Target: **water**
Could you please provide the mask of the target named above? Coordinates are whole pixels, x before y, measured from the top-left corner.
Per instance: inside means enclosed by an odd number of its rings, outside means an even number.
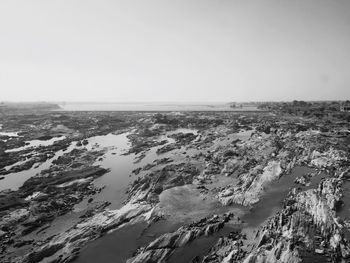
[[[198,131],[193,129],[183,128],[179,128],[175,130],[167,132],[165,135],[160,136],[157,140],[158,141],[167,140],[167,143],[163,145],[157,146],[152,148],[147,152],[145,157],[138,163],[135,165],[134,163],[134,169],[139,167],[143,167],[144,165],[153,163],[156,159],[166,158],[170,158],[175,161],[172,163],[176,163],[178,161],[183,159],[183,153],[186,147],[186,145],[181,147],[182,148],[171,151],[159,154],[158,155],[157,150],[167,145],[175,142],[174,138],[167,137],[173,134],[180,133],[192,133],[197,136],[198,132]],[[193,151],[191,152],[185,153],[189,155],[193,155],[197,152]]]
[[[82,251],[81,256],[77,259],[76,263],[86,263],[100,261],[105,263],[120,262],[125,262],[139,246],[144,246],[162,234],[174,231],[183,224],[188,222],[184,221],[177,217],[179,220],[176,225],[175,220],[162,220],[153,225],[145,231],[141,229],[146,226],[143,223],[137,226],[130,226],[126,229],[120,229],[105,237],[91,243]],[[276,181],[266,192],[259,203],[250,210],[246,208],[241,209],[246,211],[242,219],[246,222],[245,229],[256,229],[265,221],[277,211],[281,209],[283,200],[292,186],[294,185],[295,178],[305,173],[313,171],[312,169],[305,167],[296,167],[291,174],[283,176],[280,180]],[[237,229],[229,225],[218,232],[211,236],[207,237],[203,236],[195,240],[188,245],[177,249],[168,262],[188,262],[198,255],[202,255],[207,253],[211,246],[215,244],[220,236],[226,235],[230,232]],[[188,207],[183,207],[184,214],[196,216],[195,210],[198,210],[202,217],[216,212],[220,213],[219,203],[215,207],[211,207],[215,202],[203,201],[200,205],[195,202],[198,197],[193,198],[194,193],[186,195],[188,191],[182,192],[179,195],[185,194],[184,199],[188,200],[187,195],[195,203],[191,207],[191,214]],[[221,213],[233,210],[235,214],[240,216],[239,212],[236,214],[238,206],[233,206],[221,211]],[[311,187],[313,187],[321,180],[322,176],[318,175],[313,178]],[[177,210],[181,213],[181,204],[175,205],[173,210]],[[175,189],[169,189],[169,191],[179,191]],[[205,202],[209,202],[207,208]],[[124,247],[126,240],[127,248]],[[176,192],[174,202],[176,203]],[[185,188],[190,186],[183,186]]]
[[[124,262],[132,255],[134,248],[138,247],[140,243],[139,238],[141,234],[147,225],[146,223],[136,223],[138,224],[129,225],[122,228],[118,230],[115,233],[106,235],[102,238],[96,240],[90,243],[87,247],[83,249],[81,255],[73,262],[80,263],[96,262],[111,263]],[[104,249],[101,252],[101,246]]]
[[[110,209],[117,209],[121,207],[126,197],[125,192],[129,184],[136,179],[135,176],[130,177],[133,169],[140,167],[152,162],[157,159],[172,156],[181,151],[181,149],[159,155],[156,153],[157,149],[164,146],[157,146],[150,149],[142,160],[136,164],[134,163],[138,156],[133,154],[127,155],[122,155],[130,148],[130,143],[127,137],[129,133],[115,135],[111,134],[104,136],[98,136],[90,138],[88,146],[91,150],[95,145],[99,148],[107,147],[109,149],[102,161],[98,162],[102,167],[111,168],[110,172],[95,180],[95,185],[100,186],[106,185],[106,187],[101,193],[94,196],[94,201],[111,201]],[[106,263],[125,262],[138,247],[146,245],[161,234],[174,231],[182,225],[178,222],[161,220],[148,227],[145,222],[123,227],[97,240],[92,242],[84,249],[79,257],[75,262],[80,263],[100,261]],[[169,144],[175,141],[167,136],[180,132],[197,134],[197,131],[192,129],[177,129],[157,138],[158,141],[167,140]],[[84,209],[89,205],[86,200],[76,206],[75,211],[80,211]]]
[[[124,133],[118,135],[110,134],[103,136],[96,136],[88,139],[89,143],[86,147],[89,149],[96,148],[100,149],[104,148],[108,149],[102,161],[97,161],[95,164],[108,169],[112,170],[103,176],[96,179],[94,183],[97,187],[101,187],[105,186],[104,190],[101,193],[94,196],[94,201],[108,201],[112,203],[109,209],[116,209],[121,207],[126,197],[125,192],[128,185],[134,179],[129,177],[132,173],[135,154],[127,155],[123,155],[130,147],[130,143],[127,137],[130,133]],[[85,200],[74,208],[78,211],[84,209],[89,206],[86,200]]]
[[[27,158],[25,160],[19,161],[11,165],[9,165],[3,168],[7,171],[11,169],[16,166],[21,165],[27,162],[28,161]]]
[[[240,229],[229,225],[225,225],[222,229],[212,235],[208,236],[202,236],[196,239],[187,245],[181,248],[176,249],[175,251],[167,261],[170,263],[189,262],[197,256],[201,258],[208,253],[210,249],[218,240],[222,236],[227,236],[230,232],[235,231],[240,231]]]
[[[295,167],[291,174],[285,175],[271,185],[266,191],[258,203],[250,209],[246,208],[242,208],[245,214],[242,216],[238,215],[245,223],[244,227],[240,229],[234,228],[231,226],[225,226],[220,232],[208,237],[201,237],[193,241],[187,246],[177,249],[175,253],[171,256],[168,262],[170,263],[183,262],[190,262],[195,256],[202,256],[208,253],[210,248],[216,243],[220,236],[228,235],[232,230],[244,231],[249,237],[255,231],[270,217],[282,208],[282,202],[292,187],[295,186],[294,182],[295,178],[305,173],[313,171],[313,169],[306,167]],[[322,175],[313,180],[311,187],[322,179]],[[235,215],[237,215],[234,210]]]
[[[206,103],[200,103],[196,102],[192,103],[181,103],[177,102],[159,103],[153,102],[148,103],[144,103],[138,102],[140,103],[64,103],[60,104],[61,110],[68,111],[180,111],[178,112],[187,111],[260,111],[254,106],[247,106],[240,108],[230,108],[227,103],[214,103],[210,102]]]
[[[77,142],[72,142],[70,146],[65,150],[60,150],[55,153],[54,157],[51,158],[47,160],[39,165],[34,164],[32,168],[30,169],[14,173],[8,174],[5,177],[5,178],[0,181],[0,191],[7,189],[16,190],[18,190],[23,184],[23,183],[31,177],[34,176],[44,170],[49,168],[54,160],[58,159],[62,154],[72,151],[75,147],[75,143]]]
[[[110,169],[110,172],[101,177],[96,179],[93,183],[98,187],[105,187],[102,192],[94,196],[94,201],[107,201],[111,202],[110,209],[117,209],[121,207],[126,199],[126,192],[128,185],[137,178],[133,175],[132,177],[132,171],[137,168],[142,167],[147,164],[152,162],[157,159],[169,156],[175,152],[170,152],[160,156],[156,154],[157,149],[164,146],[159,146],[151,148],[146,154],[146,156],[139,162],[135,164],[135,162],[138,156],[134,154],[124,155],[130,148],[131,144],[127,136],[131,133],[129,132],[117,135],[113,134],[110,134],[102,136],[96,136],[88,139],[89,143],[86,147],[90,150],[94,148],[107,148],[108,150],[103,159],[104,160],[94,163],[104,168]],[[171,143],[175,140],[166,136],[180,132],[191,132],[196,134],[197,130],[185,129],[178,129],[157,138],[158,141],[165,140],[169,141],[166,143]],[[89,205],[86,200],[75,206],[76,211],[86,209]]]
[[[339,208],[337,212],[337,215],[341,218],[345,220],[350,220],[350,180],[348,179],[346,179],[342,186],[343,192],[343,196],[342,201],[344,202],[342,207]]]
[[[253,206],[249,213],[245,215],[242,219],[247,223],[248,227],[252,228],[256,228],[268,218],[273,215],[282,208],[282,203],[285,198],[292,187],[300,187],[304,189],[315,187],[324,176],[324,174],[320,175],[316,175],[312,178],[310,186],[306,187],[294,184],[296,178],[304,174],[309,173],[314,171],[314,169],[307,167],[301,166],[303,167],[295,167],[290,174],[284,175],[277,181],[271,184],[260,200],[257,204]]]
[[[135,165],[137,154],[123,155],[130,147],[130,143],[127,137],[129,133],[117,134],[110,134],[103,136],[95,136],[88,139],[89,145],[83,146],[90,150],[108,148],[103,160],[95,162],[103,167],[112,169],[108,173],[94,181],[96,186],[106,186],[101,193],[93,196],[94,201],[108,201],[112,203],[109,209],[117,209],[121,207],[126,197],[125,191],[130,183],[135,180],[135,176],[130,177],[133,169],[141,167],[159,158],[170,157],[180,160],[184,159],[183,153],[185,146],[178,150],[158,155],[155,151],[162,146],[154,147],[147,152],[145,158]],[[179,203],[173,207],[179,210],[183,207],[183,214],[187,214],[187,218],[183,220],[161,220],[147,228],[147,224],[144,222],[124,227],[88,244],[76,261],[78,263],[87,263],[99,261],[104,263],[115,262],[125,262],[139,246],[144,246],[162,234],[174,231],[183,224],[188,222],[189,209]],[[306,167],[296,167],[291,174],[284,176],[269,187],[259,203],[249,211],[245,208],[245,214],[241,217],[246,223],[245,229],[255,229],[282,207],[281,206],[283,200],[294,183],[295,178],[312,170]],[[187,246],[176,250],[175,254],[171,257],[170,262],[187,262],[197,255],[206,253],[211,246],[215,244],[220,235],[225,235],[234,230],[231,226],[227,226],[219,232],[209,237],[202,237],[192,242]],[[204,216],[214,213],[222,213],[238,207],[225,207],[221,209],[218,203],[203,201],[197,196],[193,199],[194,192],[179,191],[179,195],[186,193],[185,198],[189,197],[193,201],[191,212],[199,211],[197,215]],[[6,176],[4,185],[9,185],[14,188],[21,186],[25,180],[50,166],[53,160],[65,153],[59,150],[54,157],[37,168]],[[196,131],[188,129],[180,129],[161,136],[157,140],[167,139],[169,143],[174,143],[173,139],[166,137],[170,134],[180,132],[191,132],[196,133]],[[79,213],[90,205],[86,200],[76,205],[74,213]],[[312,179],[312,187],[323,177],[318,175]],[[76,148],[74,141],[67,151]],[[2,188],[4,183],[0,182]],[[248,134],[241,134],[248,137]],[[178,189],[169,190],[174,191]]]
[[[103,160],[95,163],[95,164],[105,168],[110,168],[112,171],[94,181],[97,186],[107,186],[102,193],[96,196],[96,200],[106,200],[112,202],[111,209],[119,208],[125,199],[125,191],[129,183],[133,181],[136,177],[130,177],[133,169],[144,166],[148,163],[152,162],[159,156],[156,154],[157,146],[151,149],[145,159],[135,166],[135,154],[123,155],[130,147],[131,145],[127,137],[129,133],[117,134],[111,134],[100,136],[95,136],[88,139],[89,143],[86,147],[89,151],[93,148],[109,148]],[[27,180],[31,177],[50,167],[53,161],[65,153],[67,153],[76,148],[76,142],[72,142],[67,150],[61,150],[56,152],[54,157],[47,160],[43,163],[39,165],[34,164],[32,169],[6,175],[4,179],[0,181],[0,191],[7,189],[16,190]],[[12,151],[23,150],[24,148],[35,147],[40,145],[45,146],[52,145],[55,141],[64,139],[65,135],[60,137],[56,137],[46,141],[37,140],[29,141],[32,143],[26,146],[9,150]],[[166,136],[170,134],[180,132],[197,132],[196,130],[186,129],[178,129],[178,130],[170,132],[166,135],[159,138],[159,140],[168,139],[168,144],[174,141]],[[20,164],[26,161],[22,161],[15,164],[14,165]],[[86,208],[86,204],[79,208]],[[12,167],[8,166],[7,169]],[[172,153],[166,153],[169,155]]]
[[[19,137],[18,132],[0,132],[0,136],[5,136],[14,137],[18,137],[18,135]]]
[[[293,184],[296,177],[311,171],[307,168],[303,167],[298,167],[294,169],[292,174],[283,177],[270,187],[260,202],[250,211],[246,208],[240,206],[222,207],[217,201],[208,199],[204,200],[196,190],[192,189],[186,189],[192,186],[187,186],[177,187],[164,191],[160,197],[160,205],[168,215],[168,219],[157,222],[148,229],[144,230],[146,225],[140,224],[126,228],[119,229],[109,235],[91,243],[82,252],[76,263],[82,263],[95,262],[101,260],[105,263],[114,262],[125,262],[139,246],[144,246],[162,234],[174,231],[180,226],[196,219],[216,213],[220,214],[225,212],[232,211],[240,217],[244,213],[243,219],[246,223],[246,228],[256,228],[281,207],[282,202],[288,192]],[[219,232],[209,237],[201,237],[184,247],[177,249],[174,255],[171,257],[169,262],[187,262],[197,255],[205,254],[211,246],[215,244],[221,235],[225,235],[234,230],[231,226],[226,226]],[[119,153],[105,159],[105,165],[116,165],[117,158],[127,158],[118,164],[118,169],[123,173],[130,173],[135,167],[134,158],[138,156],[118,156],[125,151],[128,145],[124,144],[125,147],[119,147]],[[120,198],[124,195],[115,189],[126,189],[127,183],[132,181],[126,178],[122,179],[114,173],[112,168],[110,175],[101,177],[101,184],[110,184],[110,194],[114,193],[116,198]],[[183,149],[173,151],[160,156],[155,153],[158,146],[148,151],[145,158],[138,164],[141,167],[145,164],[153,162],[155,159],[169,156],[174,157],[174,155],[181,153]],[[241,133],[242,139],[250,136],[250,133]],[[194,132],[190,130],[178,130],[170,133],[183,132]],[[101,201],[109,195],[103,192],[101,194]],[[103,146],[114,145],[111,140],[109,143],[104,143]],[[167,136],[162,136],[158,140],[167,139]],[[168,138],[168,144],[174,141]]]
[[[66,138],[65,136],[60,136],[58,137],[54,137],[48,140],[35,140],[27,141],[25,146],[20,147],[7,150],[4,152],[15,152],[25,150],[33,147],[46,146],[50,146],[54,144],[56,142],[62,140]]]

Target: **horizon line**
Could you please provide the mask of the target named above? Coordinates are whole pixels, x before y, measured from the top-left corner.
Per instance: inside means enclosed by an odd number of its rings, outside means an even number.
[[[242,103],[246,103],[281,102],[291,102],[295,101],[316,102],[337,102],[346,101],[350,99],[340,99],[318,100],[309,100],[293,99],[290,100],[260,100],[232,101],[177,101],[165,101],[167,100],[161,101],[87,101],[89,100],[84,101],[56,100],[58,101],[52,100],[25,100],[21,101],[9,100],[1,100],[0,103],[62,103],[85,103],[89,104],[91,103],[114,104],[128,104],[151,103],[174,103],[185,104],[192,103],[199,104],[197,103],[216,104]]]

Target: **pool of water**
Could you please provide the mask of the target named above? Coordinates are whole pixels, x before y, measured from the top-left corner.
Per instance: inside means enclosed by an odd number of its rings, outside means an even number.
[[[339,208],[338,212],[337,210],[337,215],[341,218],[345,220],[350,220],[350,181],[348,178],[343,184],[342,188],[343,190],[343,196],[342,200],[343,202],[343,206]]]
[[[283,176],[277,181],[272,184],[265,192],[259,202],[250,209],[248,208],[237,206],[232,210],[240,208],[243,213],[243,216],[238,215],[245,223],[244,227],[237,230],[245,232],[250,237],[266,220],[282,208],[282,202],[292,187],[297,186],[294,182],[295,178],[303,174],[314,171],[313,169],[306,167],[295,167],[291,173]],[[179,248],[176,251],[170,258],[168,262],[172,263],[179,262],[190,262],[195,257],[204,255],[208,253],[211,246],[212,246],[216,243],[220,236],[226,235],[230,232],[238,229],[231,226],[226,226],[219,232],[209,237],[201,237],[195,240],[185,247]],[[306,189],[313,187],[326,175],[322,174],[314,177],[309,187],[301,187]],[[253,235],[251,238],[255,238]]]
[[[94,196],[94,201],[107,201],[111,202],[110,209],[117,209],[121,207],[126,199],[126,192],[128,185],[136,179],[136,175],[132,175],[132,171],[137,168],[141,167],[152,162],[160,157],[156,152],[161,146],[154,147],[147,151],[146,156],[139,162],[135,163],[138,156],[134,154],[123,155],[130,149],[131,144],[128,138],[130,132],[119,134],[110,134],[102,136],[97,136],[89,138],[86,148],[90,150],[94,148],[106,148],[108,149],[102,160],[95,163],[95,164],[111,170],[102,177],[95,179],[94,184],[98,187],[105,187],[102,192]],[[175,141],[167,136],[175,133],[184,132],[191,132],[196,134],[197,130],[185,129],[177,129],[157,138],[158,141],[167,140],[168,144]],[[78,211],[86,209],[89,205],[86,199],[76,206],[74,210]],[[161,158],[172,155],[177,153],[171,152],[161,156]]]
[[[80,263],[90,263],[99,261],[103,263],[122,262],[131,257],[138,247],[144,246],[162,234],[174,231],[184,223],[188,223],[190,219],[188,215],[199,210],[197,215],[204,216],[214,213],[223,213],[233,209],[241,209],[239,215],[245,222],[245,229],[249,230],[256,229],[265,221],[277,211],[281,209],[283,200],[292,186],[298,186],[293,183],[296,177],[313,171],[310,167],[295,167],[291,174],[285,175],[269,186],[259,203],[249,209],[241,207],[225,207],[221,210],[219,203],[210,200],[202,201],[199,195],[192,191],[173,189],[175,197],[182,200],[191,199],[191,209],[187,208],[185,203],[168,201],[172,198],[168,195],[166,204],[170,204],[169,211],[173,209],[182,211],[185,217],[180,220],[171,220],[171,217],[149,226],[144,222],[124,227],[90,243],[83,249],[81,254],[75,262]],[[124,155],[129,149],[131,145],[128,136],[130,132],[119,134],[110,134],[102,136],[96,136],[88,138],[88,145],[84,146],[88,149],[107,149],[103,159],[94,163],[111,170],[108,173],[98,178],[94,182],[96,186],[105,186],[102,192],[94,196],[94,201],[111,201],[110,209],[117,209],[121,207],[126,198],[126,191],[129,184],[137,178],[132,174],[132,170],[150,163],[157,159],[168,157],[177,160],[184,160],[184,152],[186,147],[159,155],[155,152],[163,145],[151,148],[140,162],[134,163],[138,156],[134,154]],[[220,236],[235,230],[232,226],[225,226],[221,231],[209,237],[202,237],[177,250],[168,262],[188,262],[198,255],[205,254],[211,246],[215,244]],[[11,187],[15,189],[21,186],[25,180],[50,166],[53,160],[77,147],[74,141],[66,151],[58,151],[54,157],[36,168],[10,175],[0,182],[0,190]],[[168,144],[175,141],[169,135],[180,132],[191,132],[197,134],[196,130],[186,129],[178,129],[159,137],[158,141],[166,139]],[[85,200],[75,206],[73,213],[79,213],[91,205]],[[313,187],[326,175],[320,174],[312,178],[311,185],[304,189]],[[239,137],[243,140],[249,137],[251,133],[244,132],[240,134],[232,135],[232,140]]]
[[[189,262],[197,256],[201,259],[204,254],[205,256],[210,249],[218,240],[222,236],[227,236],[230,232],[235,231],[240,231],[240,229],[229,225],[225,225],[222,229],[212,235],[208,236],[202,236],[196,239],[185,246],[176,250],[166,262],[172,263]]]
[[[140,238],[143,231],[147,225],[143,222],[127,226],[126,226],[116,231],[112,234],[108,234],[103,237],[92,242],[86,247],[82,251],[80,255],[74,262],[79,263],[98,262],[109,263],[124,262],[132,255],[134,248],[139,246],[140,242],[139,238]]]
[[[65,153],[72,151],[75,147],[76,142],[72,142],[70,146],[65,150],[63,150],[57,151],[53,157],[38,165],[34,164],[32,168],[30,169],[14,173],[8,174],[0,181],[0,191],[7,189],[16,190],[23,185],[23,183],[31,177],[32,177],[44,170],[49,168],[54,160],[58,159],[59,157]],[[21,163],[16,163],[19,164]]]
[[[18,135],[19,137],[18,132],[1,132],[0,130],[0,136],[5,136],[14,137],[18,137]]]
[[[314,171],[310,168],[306,167],[295,167],[291,174],[285,175],[275,182],[267,189],[260,202],[250,209],[239,206],[226,207],[221,211],[220,204],[214,201],[206,200],[202,200],[200,194],[193,191],[186,191],[187,186],[166,190],[174,193],[161,195],[161,202],[169,207],[162,207],[171,214],[171,211],[178,211],[166,219],[156,223],[149,228],[143,223],[116,230],[112,233],[92,242],[84,249],[79,257],[75,262],[80,263],[87,263],[99,261],[104,263],[115,262],[123,262],[133,254],[139,246],[144,246],[162,234],[174,231],[183,224],[191,222],[189,216],[193,214],[194,219],[199,215],[202,217],[215,213],[223,213],[229,211],[235,211],[237,215],[241,217],[245,224],[244,229],[249,230],[256,229],[271,216],[282,207],[282,202],[292,186],[297,186],[294,182],[295,178],[302,175]],[[102,177],[95,182],[101,185],[107,184],[106,188],[97,199],[104,200],[108,199],[112,201],[112,207],[117,208],[121,206],[125,191],[128,184],[135,179],[128,176],[135,167],[134,159],[138,156],[132,155],[123,156],[129,145],[127,141],[127,134],[113,135],[103,137],[104,143],[99,139],[89,141],[93,146],[93,141],[102,146],[108,147],[116,144],[111,141],[123,141],[117,145],[123,146],[109,151],[114,151],[116,154],[107,153],[105,158],[101,163],[102,166],[112,168],[111,172]],[[215,244],[220,236],[225,235],[234,230],[231,226],[226,226],[219,232],[209,237],[202,237],[181,248],[177,249],[173,256],[169,260],[169,262],[188,262],[198,255],[206,254],[210,247]],[[154,147],[147,153],[145,158],[138,164],[140,167],[155,160],[169,155],[173,156],[183,150],[177,150],[160,156],[156,154],[156,149],[160,147]],[[309,187],[313,187],[323,178],[322,175],[318,175],[313,178]],[[191,208],[186,207],[180,200],[191,200]],[[250,134],[244,133],[239,135],[246,137],[251,135]],[[167,139],[166,135],[158,139]],[[172,194],[174,203],[170,200]],[[179,220],[170,220],[175,217]],[[170,139],[167,143],[171,143]]]
[[[148,228],[147,223],[142,222],[126,226],[106,235],[105,236],[90,243],[82,250],[78,258],[73,263],[89,263],[93,262],[112,263],[126,262],[128,258],[132,257],[137,248],[141,247],[146,245],[162,234],[174,231],[179,228],[182,224],[169,224],[169,222],[159,221]]]
[[[105,263],[114,262],[124,262],[127,258],[131,257],[133,252],[140,246],[144,246],[162,234],[174,231],[183,224],[188,222],[178,217],[179,221],[171,220],[174,215],[170,219],[162,220],[153,225],[148,229],[145,230],[145,225],[141,224],[118,230],[109,235],[89,244],[87,248],[82,251],[81,256],[77,259],[76,263],[85,263],[100,261]],[[281,208],[283,200],[292,186],[294,185],[295,178],[305,173],[308,173],[314,170],[307,167],[295,167],[291,174],[283,176],[280,180],[276,181],[266,192],[259,203],[249,210],[242,207],[238,215],[245,213],[241,218],[246,222],[245,229],[255,229]],[[185,246],[176,250],[169,260],[169,262],[188,262],[196,256],[206,254],[211,246],[215,244],[220,236],[226,235],[230,232],[237,229],[230,226],[225,226],[220,232],[208,237],[201,237]],[[191,196],[191,200],[195,203],[196,200],[201,198],[196,194],[195,198],[192,198],[193,192],[184,190],[179,192],[180,186],[178,190],[174,189],[175,210],[183,211],[185,214],[191,214],[193,211],[198,210],[202,217],[216,212],[220,213],[219,203],[213,209],[214,202],[204,201],[199,205],[194,204],[191,209],[191,213],[189,213],[189,209],[185,207],[181,210],[181,204],[177,204],[175,199],[179,195]],[[324,177],[317,175],[318,177],[313,180],[311,187],[315,185]],[[220,212],[234,211],[238,211],[239,206],[235,207],[229,208]],[[208,202],[208,208],[204,203]],[[128,244],[126,250],[125,244]],[[170,201],[170,206],[173,205]],[[126,243],[122,240],[127,240]]]
[[[27,141],[25,146],[20,147],[7,150],[4,152],[15,152],[25,150],[33,147],[33,148],[41,146],[48,146],[52,145],[56,142],[62,140],[66,138],[65,136],[61,136],[57,137],[54,137],[48,140],[35,140]]]
[[[155,152],[162,146],[157,146],[152,148],[146,152],[146,156],[140,162],[134,163],[138,156],[134,154],[122,155],[128,151],[131,145],[127,137],[130,133],[125,133],[117,135],[111,134],[104,136],[98,136],[90,138],[88,146],[91,149],[95,147],[100,148],[109,148],[103,160],[98,162],[102,167],[111,169],[110,172],[94,181],[96,186],[106,186],[102,192],[94,196],[94,201],[109,201],[112,203],[109,209],[117,209],[121,207],[126,197],[126,191],[129,184],[136,179],[135,175],[131,176],[134,169],[141,167],[154,161],[159,158],[170,157],[174,158],[174,155],[180,155],[181,149],[159,155]],[[100,261],[104,263],[115,262],[125,262],[127,258],[131,257],[133,252],[139,247],[147,244],[155,238],[164,233],[174,231],[183,224],[170,220],[161,220],[148,227],[145,222],[125,227],[118,229],[112,233],[92,242],[84,249],[79,257],[75,262],[85,263],[86,262],[95,262]],[[182,132],[185,133],[192,133],[197,134],[197,131],[192,129],[177,129],[159,137],[157,140],[167,140],[167,144],[174,142],[174,139],[168,137],[169,135]],[[75,206],[75,211],[80,211],[89,206],[86,200]]]
[[[130,175],[133,169],[134,158],[135,158],[134,154],[128,155],[123,155],[130,147],[130,143],[127,137],[130,133],[117,134],[119,135],[111,134],[103,136],[96,136],[88,139],[89,143],[86,147],[89,149],[98,148],[106,148],[108,149],[102,160],[94,163],[104,168],[110,169],[110,172],[96,179],[93,183],[98,187],[105,187],[102,192],[94,196],[94,201],[108,201],[112,203],[109,209],[116,209],[121,207],[126,197],[125,192],[128,185],[132,180],[129,175]],[[77,211],[85,209],[89,205],[85,199],[81,204],[76,205],[75,210]]]
[[[285,198],[292,187],[300,187],[304,189],[312,188],[316,186],[325,175],[325,174],[316,175],[312,178],[310,186],[306,186],[296,185],[294,182],[297,177],[307,173],[313,172],[314,169],[307,167],[303,166],[301,167],[295,167],[290,174],[284,175],[277,181],[271,184],[258,203],[251,208],[249,213],[245,215],[242,219],[247,223],[248,227],[254,228],[260,225],[268,218],[274,214],[282,208],[282,203]]]

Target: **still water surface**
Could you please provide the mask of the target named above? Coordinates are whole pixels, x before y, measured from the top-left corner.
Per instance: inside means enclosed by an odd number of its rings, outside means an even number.
[[[62,108],[59,110],[70,111],[259,111],[255,106],[245,106],[241,108],[230,108],[227,103],[214,103],[210,102],[206,103],[181,103],[177,102],[175,103],[171,102],[165,103],[145,103],[139,102],[141,103],[63,103],[59,105]]]

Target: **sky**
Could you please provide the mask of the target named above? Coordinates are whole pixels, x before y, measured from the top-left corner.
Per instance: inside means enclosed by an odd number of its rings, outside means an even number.
[[[350,99],[350,0],[241,0],[124,0],[41,0],[0,0],[0,101],[88,101],[105,102],[164,101],[199,102],[307,100],[337,100]]]

